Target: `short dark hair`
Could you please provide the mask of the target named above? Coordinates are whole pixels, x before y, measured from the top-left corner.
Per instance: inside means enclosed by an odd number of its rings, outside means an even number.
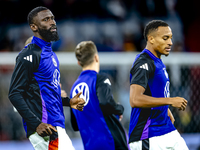
[[[150,34],[153,30],[154,31],[158,29],[158,27],[163,26],[161,27],[165,27],[169,26],[167,23],[161,20],[154,20],[150,21],[145,27],[144,32],[144,37],[147,42],[148,40],[147,36],[149,35],[149,32]]]
[[[96,53],[97,53],[97,49],[95,44],[93,43],[95,42],[89,41],[82,41],[84,42],[80,42],[76,47],[75,50],[75,54],[77,59],[82,67],[84,67],[90,65],[93,61],[95,59],[93,59]]]
[[[42,6],[38,6],[40,7],[37,7],[31,10],[28,15],[27,18],[28,24],[30,24],[28,25],[33,24],[33,19],[36,15],[37,17],[37,15],[40,11],[47,10],[49,9],[47,8]]]

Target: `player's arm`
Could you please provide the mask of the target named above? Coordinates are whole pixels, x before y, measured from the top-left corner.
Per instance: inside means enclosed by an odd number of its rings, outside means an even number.
[[[149,96],[148,96],[144,94],[145,90],[146,89],[142,86],[137,84],[132,84],[130,87],[130,101],[131,107],[156,107],[165,105],[169,105],[170,104],[169,100],[166,100],[166,98],[156,98]]]
[[[67,106],[70,107],[70,98],[68,97],[60,97],[62,98],[62,102],[63,106]]]
[[[70,99],[71,98],[67,97],[67,95],[66,91],[62,89],[62,85],[60,82],[61,94],[62,102],[63,106],[69,106],[70,108]]]
[[[61,95],[62,101],[63,106],[67,106],[78,110],[81,111],[83,111],[83,109],[85,102],[82,98],[80,98],[78,97],[82,94],[80,93],[79,93],[71,99],[68,97],[67,98],[67,94],[64,89],[63,91],[62,89],[62,85],[60,84],[61,91]]]
[[[37,126],[41,123],[41,121],[29,108],[24,98],[25,98],[25,90],[28,89],[28,85],[30,77],[31,70],[31,66],[29,66],[28,61],[26,62],[22,60],[21,61],[19,57],[16,62],[15,68],[11,79],[11,82],[9,90],[9,98],[11,102],[25,121],[27,124],[31,125],[34,130],[36,130]]]
[[[83,111],[84,106],[85,102],[84,99],[79,97],[79,96],[83,93],[81,92],[79,93],[72,98],[71,99],[68,97],[63,98],[62,96],[62,100],[63,106],[68,106],[74,109],[76,109],[80,111]]]
[[[118,115],[122,115],[124,110],[124,107],[121,105],[115,102],[115,101],[112,94],[111,88],[111,84],[107,76],[98,74],[97,73],[96,90],[96,91],[99,102],[100,107],[104,115],[109,115],[113,114]]]
[[[131,107],[139,107],[144,108],[153,107],[157,107],[165,105],[171,105],[180,109],[181,110],[185,110],[185,108],[187,105],[187,101],[183,98],[179,97],[167,98],[157,98],[149,96],[144,94],[147,87],[148,81],[150,77],[154,75],[155,67],[152,61],[148,61],[144,59],[140,59],[138,62],[137,60],[131,70],[132,80],[131,78],[130,93],[130,103]],[[147,64],[148,68],[148,69],[141,67],[143,64]]]
[[[72,109],[70,109],[71,114],[70,112],[71,116],[70,120],[71,118],[71,124],[74,131],[79,131],[79,130],[76,118],[74,114]]]
[[[131,107],[141,107],[145,108],[152,107],[157,107],[165,105],[171,105],[180,109],[181,110],[185,110],[185,109],[187,105],[187,100],[181,97],[163,98],[156,98],[149,96],[145,95],[144,93],[145,89],[141,85],[133,84],[130,87],[130,103]]]

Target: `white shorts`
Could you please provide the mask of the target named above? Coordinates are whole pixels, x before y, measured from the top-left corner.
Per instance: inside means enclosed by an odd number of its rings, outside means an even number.
[[[37,134],[37,132],[36,132],[33,134],[29,136],[29,139],[35,150],[75,150],[70,139],[67,134],[64,128],[62,128],[58,126],[57,125],[56,130],[57,128],[58,138],[55,139],[50,141],[50,136],[42,137]]]
[[[129,144],[131,150],[189,150],[183,138],[182,138],[177,130],[173,131],[164,135],[154,137],[144,140],[133,142]]]

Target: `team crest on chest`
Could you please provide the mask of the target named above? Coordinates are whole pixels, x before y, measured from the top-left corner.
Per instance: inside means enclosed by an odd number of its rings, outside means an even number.
[[[57,67],[57,63],[53,55],[52,57],[52,61],[55,67]]]

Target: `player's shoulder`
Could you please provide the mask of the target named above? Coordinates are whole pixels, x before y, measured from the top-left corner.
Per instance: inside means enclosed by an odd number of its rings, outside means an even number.
[[[37,61],[41,59],[39,58],[42,56],[40,56],[42,51],[40,47],[35,44],[30,44],[26,46],[20,51],[20,52],[17,57],[16,60],[18,60],[23,63],[27,64],[35,62],[39,62]]]
[[[136,72],[142,69],[144,71],[148,71],[149,73],[153,73],[155,70],[156,69],[154,61],[148,54],[144,52],[144,53],[139,54],[136,58],[132,66],[131,71],[132,75],[135,71]]]
[[[146,53],[141,53],[138,57],[135,62],[141,63],[145,62],[150,63],[154,63],[154,60]]]
[[[20,51],[20,53],[18,55],[19,58],[24,58],[26,56],[32,55],[33,56],[37,56],[41,54],[42,49],[38,46],[35,44],[30,44],[26,46]]]
[[[108,76],[106,73],[105,73],[97,73],[97,80],[103,80],[109,77]]]
[[[111,85],[111,83],[109,77],[106,73],[98,73],[97,76],[97,84],[108,83],[106,84]]]
[[[154,68],[155,67],[154,60],[146,53],[142,53],[138,55],[135,60],[133,64],[133,67],[139,67],[137,66],[141,67],[140,66],[142,67],[142,65],[147,66],[145,65],[150,66]]]
[[[23,57],[29,54],[36,55],[38,55],[36,54],[42,51],[40,47],[35,44],[30,44],[26,46],[20,51],[20,54],[19,52],[18,57]]]

